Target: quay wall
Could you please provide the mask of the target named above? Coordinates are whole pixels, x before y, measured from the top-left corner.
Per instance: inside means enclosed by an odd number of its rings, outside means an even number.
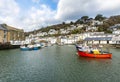
[[[0,44],[0,50],[2,50],[13,49],[20,48],[20,45],[12,45],[9,43],[3,43],[5,44]]]

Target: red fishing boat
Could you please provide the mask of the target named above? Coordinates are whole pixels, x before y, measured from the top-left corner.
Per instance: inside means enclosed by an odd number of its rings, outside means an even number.
[[[79,51],[78,49],[78,55],[81,56],[85,57],[98,58],[112,58],[112,54],[110,53],[102,53],[98,54],[90,53],[83,51]]]
[[[112,58],[112,53],[107,52],[98,50],[99,49],[90,50],[88,47],[87,50],[83,50],[86,48],[82,49],[84,48],[82,46],[78,47],[80,46],[76,46],[78,55],[80,56],[94,58]],[[89,50],[88,51],[88,49],[89,49]]]

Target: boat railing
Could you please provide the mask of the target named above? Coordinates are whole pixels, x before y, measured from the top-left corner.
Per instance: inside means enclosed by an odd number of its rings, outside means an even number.
[[[86,52],[91,53],[95,52],[103,54],[104,53],[110,53],[110,52],[109,48],[103,45],[97,45],[99,44],[95,45],[87,45],[77,44],[75,45],[77,49],[77,50],[81,51],[85,51]]]

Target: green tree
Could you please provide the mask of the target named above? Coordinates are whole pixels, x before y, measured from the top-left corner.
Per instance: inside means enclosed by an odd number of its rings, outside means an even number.
[[[95,20],[97,20],[101,21],[105,19],[107,17],[103,17],[103,15],[102,14],[98,14],[97,16],[96,14]]]
[[[62,22],[63,25],[65,25],[65,22]]]
[[[83,21],[80,19],[79,19],[74,23],[77,24],[83,24]]]
[[[112,31],[110,30],[106,30],[105,33],[109,33],[112,34]]]
[[[74,24],[72,21],[70,23],[71,25]]]
[[[90,17],[87,16],[82,16],[81,19],[85,21]]]
[[[80,29],[75,29],[71,31],[71,34],[75,34],[80,33]]]

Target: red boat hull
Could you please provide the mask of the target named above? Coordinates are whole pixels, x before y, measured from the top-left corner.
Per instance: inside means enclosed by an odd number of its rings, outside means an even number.
[[[112,58],[112,54],[110,53],[97,54],[90,53],[82,51],[79,51],[78,49],[78,55],[80,56],[93,58]]]

